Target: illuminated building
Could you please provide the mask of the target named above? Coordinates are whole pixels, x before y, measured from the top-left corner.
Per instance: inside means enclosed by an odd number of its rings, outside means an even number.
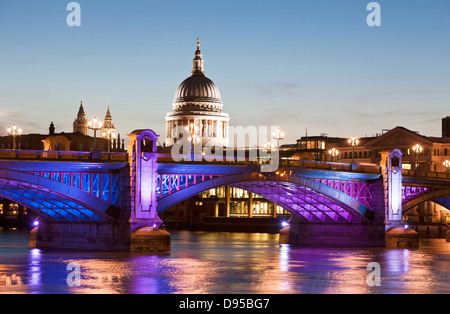
[[[209,143],[215,146],[220,146],[224,147],[228,145],[228,141],[229,115],[223,112],[223,104],[219,90],[215,83],[205,76],[204,62],[200,48],[200,42],[198,39],[191,76],[181,83],[178,88],[172,106],[173,111],[166,115],[166,146],[171,146],[180,139],[180,132],[192,124],[197,136],[201,138],[203,146]]]

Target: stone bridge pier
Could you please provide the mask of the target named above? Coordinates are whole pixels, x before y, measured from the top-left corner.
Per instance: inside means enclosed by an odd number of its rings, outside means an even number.
[[[124,206],[130,204],[130,229],[131,233],[130,246],[131,251],[136,252],[166,252],[170,251],[170,234],[162,228],[163,222],[158,216],[157,207],[157,161],[158,157],[157,148],[157,140],[159,136],[154,132],[150,130],[138,130],[129,135],[130,139],[128,150],[130,173],[129,177],[131,193],[126,193],[131,197],[124,200]]]

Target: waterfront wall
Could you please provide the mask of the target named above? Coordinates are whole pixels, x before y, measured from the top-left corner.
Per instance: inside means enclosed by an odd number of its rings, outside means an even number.
[[[98,222],[92,223],[62,222],[54,222],[42,221],[39,226],[32,230],[30,236],[30,247],[46,250],[72,250],[95,251],[130,251],[130,224],[126,222],[124,223],[102,223]]]
[[[86,251],[131,252],[154,253],[170,252],[171,248],[170,234],[164,230],[155,230],[151,227],[146,227],[138,229],[132,232],[133,225],[128,222],[116,223],[99,223],[101,222],[89,223],[55,222],[46,222],[42,221],[39,226],[33,229],[30,234],[30,247],[45,250],[55,250],[62,251],[67,250]]]

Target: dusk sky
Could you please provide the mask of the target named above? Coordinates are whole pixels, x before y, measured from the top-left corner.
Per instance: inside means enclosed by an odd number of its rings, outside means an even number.
[[[5,135],[7,126],[16,123],[27,133],[47,133],[50,122],[54,121],[57,132],[72,132],[72,124],[82,100],[88,118],[98,117],[103,119],[109,105],[115,126],[123,137],[135,129],[151,128],[165,138],[165,114],[172,110],[172,102],[178,85],[190,75],[197,37],[201,38],[206,75],[218,85],[224,104],[224,111],[231,116],[231,125],[280,126],[288,134],[285,143],[293,142],[308,130],[308,135],[351,136],[368,136],[400,125],[428,136],[441,136],[441,118],[450,115],[450,0],[393,0],[377,1],[381,6],[381,27],[369,27],[366,22],[368,0],[284,0],[276,1],[254,0],[167,0],[163,1],[143,0],[80,0],[82,27],[69,27],[66,22],[68,0],[0,0],[0,135]]]

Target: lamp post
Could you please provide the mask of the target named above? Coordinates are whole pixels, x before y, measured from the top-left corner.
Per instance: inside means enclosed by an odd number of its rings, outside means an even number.
[[[267,153],[270,154],[271,154],[272,150],[276,147],[272,144],[273,143],[269,141],[269,143],[268,141],[265,145],[264,143],[264,148],[267,149]]]
[[[423,151],[423,147],[421,145],[417,144],[414,147],[413,145],[413,150],[415,153],[415,168],[418,169],[419,165],[418,161],[418,157],[419,153],[422,153]]]
[[[281,162],[280,147],[280,141],[284,140],[285,136],[285,133],[279,128],[274,132],[272,133],[273,139],[275,139],[277,142],[277,150],[279,162]]]
[[[356,163],[355,162],[355,147],[359,145],[359,139],[355,138],[357,137],[353,137],[349,139],[348,138],[348,142],[351,146],[352,145],[353,150],[352,157],[353,159],[352,164]]]
[[[198,128],[193,124],[195,123],[190,123],[189,125],[185,127],[185,130],[189,133],[189,137],[188,140],[190,141],[191,149],[191,161],[195,161],[194,143],[199,143],[200,141],[200,136],[196,134],[198,132]]]
[[[450,172],[450,161],[448,160],[447,160],[443,162],[443,165],[447,168],[447,172]]]
[[[15,138],[16,136],[20,136],[22,133],[22,129],[17,127],[15,124],[11,127],[8,127],[7,131],[9,136],[10,134],[13,138],[13,150],[17,149],[16,148],[16,142]]]
[[[284,132],[282,132],[279,128],[274,132],[273,131],[272,135],[275,140],[277,140],[277,148],[279,151],[280,145],[280,141],[283,140],[284,140],[285,136]]]
[[[339,151],[335,148],[333,148],[329,150],[329,154],[330,154],[332,158],[332,162],[334,162],[334,158],[338,156],[339,155]]]
[[[107,132],[103,132],[103,136],[108,142],[108,153],[112,152],[111,151],[111,147],[113,143],[113,142],[116,138],[116,134],[110,130],[105,131]]]
[[[94,131],[94,151],[96,148],[96,140],[97,142],[96,135],[98,130],[102,130],[101,129],[103,125],[103,122],[99,121],[95,116],[94,119],[91,121],[90,119],[87,123],[88,128]]]

